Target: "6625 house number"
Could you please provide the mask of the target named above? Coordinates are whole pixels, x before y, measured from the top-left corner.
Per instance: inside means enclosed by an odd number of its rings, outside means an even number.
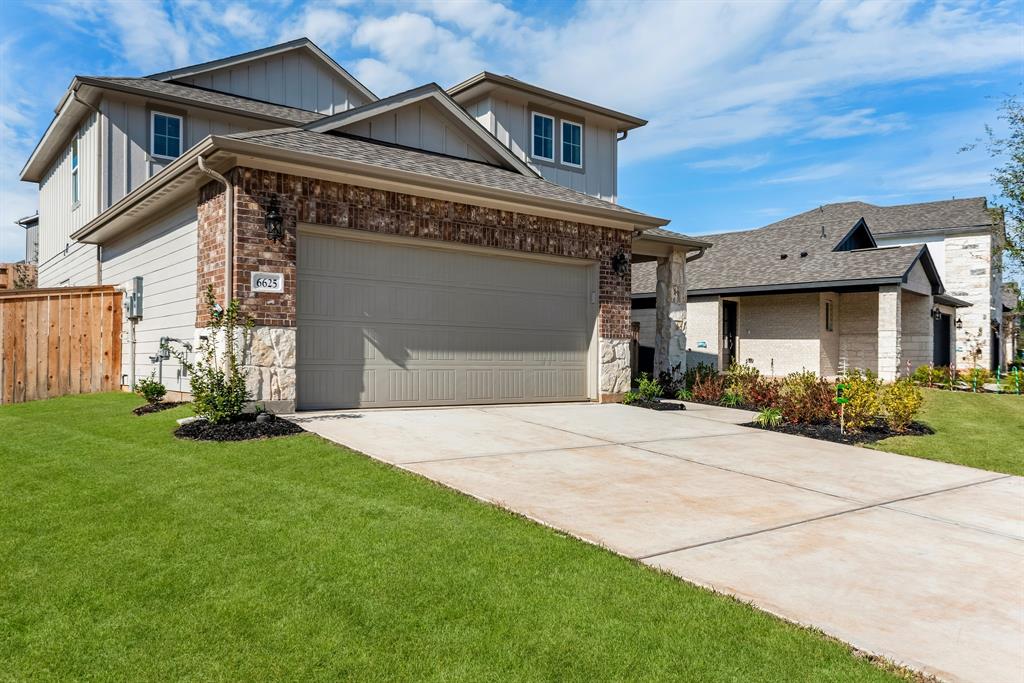
[[[251,290],[254,292],[259,292],[282,293],[284,289],[284,278],[283,274],[277,273],[253,272],[251,275]]]

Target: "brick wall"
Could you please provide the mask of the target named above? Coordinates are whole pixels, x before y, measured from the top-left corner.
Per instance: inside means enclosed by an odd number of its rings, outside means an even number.
[[[877,292],[840,293],[838,319],[840,368],[878,371],[878,308],[879,300]]]
[[[501,210],[254,169],[236,168],[226,175],[236,188],[236,214],[234,294],[258,326],[295,327],[296,227],[301,222],[530,253],[599,260],[600,337],[627,340],[630,336],[630,275],[618,276],[611,268],[612,257],[620,250],[630,254],[631,234],[627,231]],[[224,188],[213,182],[201,189],[199,209],[199,301],[196,324],[203,327],[205,312],[202,297],[208,284],[212,284],[218,300],[222,300],[224,249],[223,240]],[[284,273],[286,286],[283,294],[253,293],[250,289],[250,273],[258,270]],[[285,222],[285,239],[273,243],[265,237],[264,216],[272,198],[276,198]]]
[[[920,295],[904,290],[901,293],[901,318],[902,322],[901,337],[901,374],[907,374],[908,366],[910,371],[922,365],[930,364],[933,359],[933,339],[934,325],[931,313],[933,299],[931,295]]]
[[[762,374],[779,376],[806,370],[820,372],[819,294],[795,294],[743,297],[739,299],[738,322],[738,342],[737,363],[751,362]]]

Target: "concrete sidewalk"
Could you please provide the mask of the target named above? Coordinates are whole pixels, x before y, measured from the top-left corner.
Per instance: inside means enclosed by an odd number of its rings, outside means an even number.
[[[499,407],[302,413],[294,418],[312,432],[702,585],[739,597],[789,620],[818,628],[863,650],[944,679],[995,683],[1024,681],[1024,478],[741,427],[751,416],[731,409],[696,406],[685,412],[658,412],[618,405],[560,404]]]

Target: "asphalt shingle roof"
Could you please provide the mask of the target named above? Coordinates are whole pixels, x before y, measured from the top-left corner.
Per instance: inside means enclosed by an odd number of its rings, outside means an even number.
[[[159,95],[163,95],[195,101],[199,105],[205,104],[234,109],[244,113],[267,116],[299,124],[305,124],[322,119],[324,115],[316,112],[285,106],[191,86],[145,78],[92,76],[87,76],[82,78],[113,85],[144,90]]]
[[[990,226],[994,223],[984,197],[883,207],[861,202],[847,202],[826,205],[753,230],[697,236],[712,243],[712,248],[701,258],[687,265],[687,287],[691,291],[806,284],[833,281],[866,280],[902,277],[921,253],[922,245],[837,252],[833,250],[862,217],[873,235],[879,236],[918,231]],[[633,294],[654,293],[656,283],[655,262],[644,262],[633,265]]]
[[[255,131],[224,136],[229,139],[237,139],[271,147],[321,155],[327,157],[371,164],[385,168],[422,174],[446,180],[460,181],[500,190],[515,192],[530,196],[563,201],[583,206],[616,211],[628,216],[644,216],[645,214],[584,194],[540,178],[530,177],[485,163],[447,156],[346,135],[316,132],[293,128],[281,128],[271,130]]]

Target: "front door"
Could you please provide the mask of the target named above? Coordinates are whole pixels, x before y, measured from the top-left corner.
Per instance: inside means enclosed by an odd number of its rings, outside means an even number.
[[[952,315],[942,314],[938,319],[933,319],[933,365],[936,367],[948,367],[951,363],[950,351],[951,339]]]
[[[737,325],[738,303],[734,301],[727,300],[722,302],[723,306],[723,369],[728,368],[736,362],[737,340]]]

